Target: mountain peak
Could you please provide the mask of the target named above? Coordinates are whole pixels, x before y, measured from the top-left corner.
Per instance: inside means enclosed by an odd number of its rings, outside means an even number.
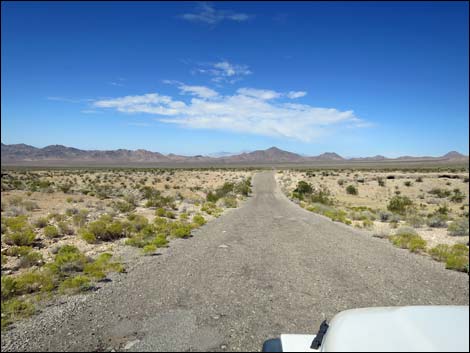
[[[446,154],[442,156],[442,158],[451,159],[456,159],[465,158],[466,156],[456,151],[451,151]]]

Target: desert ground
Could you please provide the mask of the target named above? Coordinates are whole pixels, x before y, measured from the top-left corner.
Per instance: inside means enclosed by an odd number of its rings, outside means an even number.
[[[456,244],[468,244],[469,187],[467,170],[446,169],[438,171],[414,170],[295,170],[281,170],[276,175],[276,179],[286,195],[306,209],[325,215],[337,221],[369,231],[372,236],[393,239],[394,234],[406,232],[418,236],[424,240],[420,246],[419,252],[436,248],[440,249],[444,246],[452,246]],[[312,191],[304,195],[297,193],[300,181],[311,186]],[[411,203],[400,210],[400,203]],[[398,206],[390,206],[391,200],[395,200]],[[400,239],[394,239],[398,245]],[[464,265],[468,269],[468,263]]]
[[[222,215],[226,209],[238,207],[249,194],[252,172],[247,170],[171,170],[113,169],[109,170],[87,169],[44,170],[2,170],[1,215],[2,250],[2,327],[7,327],[11,322],[34,312],[34,304],[56,293],[71,294],[92,289],[96,282],[104,280],[108,272],[125,272],[116,253],[123,247],[136,247],[144,255],[154,255],[161,249],[167,247],[171,239],[191,237],[191,231]]]
[[[316,331],[321,322],[346,309],[375,306],[450,304],[468,305],[468,278],[464,264],[468,264],[468,249],[462,236],[455,244],[429,256],[418,235],[399,235],[414,253],[395,245],[387,239],[371,236],[373,232],[344,223],[351,214],[337,211],[342,206],[313,190],[298,185],[306,176],[304,171],[298,175],[296,198],[290,191],[284,194],[277,179],[297,175],[298,171],[209,171],[200,181],[212,180],[211,188],[200,184],[204,191],[201,202],[222,196],[216,203],[221,210],[227,197],[240,199],[239,207],[223,212],[204,225],[189,229],[192,237],[188,238],[186,224],[193,224],[193,219],[169,219],[176,227],[168,226],[166,215],[155,217],[150,228],[141,218],[125,216],[116,211],[113,220],[103,219],[114,226],[104,232],[90,218],[72,238],[89,237],[89,233],[97,234],[96,242],[82,246],[114,245],[113,256],[84,258],[68,246],[53,251],[37,227],[31,226],[39,239],[32,251],[40,251],[40,246],[49,248],[55,257],[45,265],[19,270],[11,268],[15,262],[8,258],[8,275],[2,277],[2,318],[7,326],[2,331],[2,351],[259,351],[264,340],[286,333],[307,333]],[[180,171],[182,177],[161,178],[163,183],[180,179],[179,188],[185,188],[192,172]],[[248,197],[237,194],[253,173],[253,187]],[[1,241],[18,227],[18,222],[7,222],[7,227]],[[111,240],[119,226],[115,225],[117,218],[125,231],[118,240]],[[449,225],[461,215],[457,208],[447,213]],[[399,230],[407,214],[392,219]],[[147,246],[156,244],[158,249],[150,247],[153,256],[145,256]],[[114,202],[113,197],[88,202]],[[223,187],[227,180],[233,180],[235,187]],[[63,206],[68,207],[67,194],[62,196]],[[211,219],[200,205],[199,214]],[[446,259],[445,264],[433,258],[438,255]],[[10,204],[5,201],[5,212],[12,211]],[[317,215],[319,209],[332,218]],[[8,191],[9,199],[19,192]],[[33,315],[32,304],[36,306],[37,315]],[[90,206],[90,214],[99,212]],[[44,208],[39,198],[34,201]],[[464,180],[451,179],[465,185]],[[162,187],[168,192],[179,191]],[[135,227],[142,228],[136,235]],[[5,249],[13,249],[7,243]]]

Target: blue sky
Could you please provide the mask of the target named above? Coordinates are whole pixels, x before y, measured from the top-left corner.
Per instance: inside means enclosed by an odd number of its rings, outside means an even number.
[[[211,2],[155,3],[135,2],[2,2],[2,23],[1,138],[3,143],[25,143],[40,147],[54,143],[86,149],[142,148],[163,153],[206,154],[223,151],[234,152],[267,148],[273,146],[308,155],[334,151],[344,156],[397,155],[441,155],[451,150],[468,153],[469,141],[468,2],[363,2],[328,2],[315,3],[293,2]]]

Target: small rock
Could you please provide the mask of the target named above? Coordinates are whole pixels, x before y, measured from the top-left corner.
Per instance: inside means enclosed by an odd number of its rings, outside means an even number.
[[[141,341],[139,340],[135,340],[133,341],[127,342],[124,348],[126,350],[130,349],[131,348],[136,344]]]
[[[228,248],[228,245],[223,244],[221,245],[217,246],[220,248]]]

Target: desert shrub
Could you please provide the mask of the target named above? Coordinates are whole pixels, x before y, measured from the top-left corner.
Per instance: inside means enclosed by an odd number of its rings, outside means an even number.
[[[412,252],[418,252],[425,249],[426,245],[426,241],[422,238],[411,228],[405,227],[401,227],[396,233],[396,234],[391,236],[390,239],[394,245],[403,248],[408,249]]]
[[[205,212],[210,215],[217,217],[220,215],[221,211],[214,203],[210,202],[207,202],[203,204],[201,208],[201,211]]]
[[[16,320],[32,316],[35,312],[35,308],[34,305],[28,302],[16,299],[12,299],[7,301],[2,301],[1,306],[2,317],[1,318],[1,325],[2,329],[6,327]]]
[[[234,197],[225,197],[224,200],[224,206],[228,208],[236,208],[238,206],[237,199]]]
[[[210,191],[206,196],[206,200],[209,202],[216,202],[218,201],[218,197],[217,196],[214,192]]]
[[[345,180],[343,179],[338,179],[337,182],[339,186],[343,186],[345,182]]]
[[[389,202],[387,206],[387,209],[392,212],[402,215],[406,215],[407,211],[413,206],[413,203],[408,197],[404,196],[394,196]]]
[[[235,184],[234,187],[234,192],[241,195],[246,196],[248,196],[251,192],[251,178],[247,178],[242,181]]]
[[[118,262],[111,262],[112,255],[109,253],[103,253],[98,256],[94,261],[89,263],[84,266],[83,272],[87,275],[96,279],[100,280],[106,277],[107,272],[116,272],[120,273],[124,272],[124,267]]]
[[[22,207],[23,207],[28,211],[32,211],[38,209],[40,209],[39,208],[38,204],[32,201],[27,200],[22,203]]]
[[[72,216],[72,221],[75,226],[79,227],[83,227],[86,223],[89,212],[87,209],[80,209],[78,213]]]
[[[91,222],[87,225],[87,230],[95,236],[99,240],[106,241],[113,240],[121,238],[125,236],[125,230],[123,225],[119,220],[114,220],[108,215],[102,215],[97,221]]]
[[[451,246],[450,246],[446,244],[438,244],[438,245],[429,250],[429,255],[430,253],[431,257],[437,261],[444,262],[446,261],[451,251]]]
[[[370,219],[366,219],[362,221],[362,226],[365,228],[370,228],[374,225],[373,221],[369,220]]]
[[[18,230],[6,233],[4,237],[4,240],[6,244],[11,245],[21,246],[25,246],[33,244],[36,238],[36,236],[34,232],[31,228],[27,228]]]
[[[126,201],[115,201],[113,204],[113,208],[117,211],[121,213],[127,213],[132,211],[135,209],[135,205],[130,203]]]
[[[1,298],[2,302],[7,299],[11,298],[15,293],[16,289],[16,282],[14,278],[12,276],[2,275],[1,278]]]
[[[305,195],[308,195],[312,194],[313,191],[313,187],[308,183],[304,181],[299,181],[296,188],[293,192],[292,197],[295,198],[302,200],[304,199]]]
[[[15,296],[31,293],[38,292],[48,292],[52,291],[55,287],[55,281],[53,276],[47,271],[33,270],[35,271],[31,271],[25,272],[15,277],[14,292]]]
[[[60,248],[55,257],[53,262],[46,265],[52,272],[60,276],[68,276],[69,273],[76,272],[81,272],[88,261],[85,255],[79,251],[79,249],[72,245],[65,245]]]
[[[468,272],[468,248],[463,244],[456,244],[451,246],[444,244],[440,244],[430,250],[429,253],[435,260],[446,263],[446,268],[449,269],[465,272]]]
[[[48,238],[56,238],[60,236],[59,232],[57,228],[58,227],[52,226],[54,225],[49,225],[44,228],[44,235]]]
[[[469,234],[469,220],[465,218],[461,218],[450,223],[448,227],[448,234],[452,236],[468,236]]]
[[[460,190],[456,188],[456,189],[453,190],[453,194],[450,198],[450,202],[451,201],[455,203],[461,203],[465,198],[465,194],[460,191]]]
[[[63,235],[72,235],[74,234],[74,230],[70,225],[68,222],[59,222],[58,225],[59,233]]]
[[[142,250],[145,255],[150,255],[155,253],[157,249],[157,246],[154,244],[148,244],[144,246]]]
[[[91,232],[86,229],[80,229],[79,234],[82,239],[86,242],[90,244],[95,244],[97,241],[97,239],[95,235]]]
[[[181,213],[179,217],[180,219],[180,220],[184,221],[188,220],[189,217],[187,213],[183,212],[184,213]]]
[[[47,218],[43,217],[41,217],[35,220],[34,225],[38,228],[43,228],[47,226],[48,225],[48,221]]]
[[[204,225],[206,222],[205,218],[201,215],[197,214],[193,216],[192,221],[194,223],[200,226]]]
[[[165,217],[166,213],[166,210],[163,208],[161,207],[156,210],[156,215],[159,217]]]
[[[406,217],[406,223],[415,228],[419,228],[423,226],[426,222],[424,218],[417,214],[412,214]]]
[[[127,215],[127,219],[129,220],[129,230],[131,233],[135,233],[140,231],[147,226],[148,226],[149,223],[147,218],[141,215],[133,214]]]
[[[379,211],[378,213],[378,217],[381,222],[385,222],[390,221],[393,215],[394,214],[388,211]]]
[[[378,178],[377,181],[379,186],[381,187],[385,187],[386,184],[384,179],[382,178]]]
[[[43,258],[42,254],[36,251],[30,251],[25,254],[20,256],[20,260],[19,265],[20,268],[26,268],[34,266],[38,266],[42,265],[44,261]]]
[[[439,198],[445,198],[450,196],[451,194],[452,193],[448,190],[443,189],[439,188],[432,188],[428,193],[435,196]]]
[[[189,224],[185,224],[181,222],[172,222],[170,226],[170,236],[177,238],[186,238],[190,236],[191,234],[191,227]]]
[[[69,294],[74,294],[85,291],[89,290],[92,286],[91,287],[90,279],[86,276],[82,275],[78,275],[73,277],[65,279],[64,281],[60,283],[59,288],[59,292]]]
[[[168,241],[165,235],[166,234],[159,234],[153,239],[152,243],[158,247],[158,248],[167,247],[169,242]]]
[[[428,226],[434,228],[443,228],[447,227],[447,216],[440,214],[437,213],[428,218],[426,223],[427,223]]]
[[[335,221],[347,224],[351,224],[350,220],[346,218],[347,214],[345,211],[336,209],[330,206],[317,203],[311,205],[306,208],[309,211],[321,214],[329,218],[333,221]]]
[[[346,190],[347,194],[354,195],[358,195],[358,191],[356,187],[353,185],[348,185],[346,188]]]
[[[449,269],[465,272],[468,272],[469,266],[469,254],[468,247],[463,244],[456,244],[452,246],[449,254],[446,259],[446,268]]]
[[[415,181],[416,182],[420,183],[423,182],[423,178],[421,177],[417,177]]]
[[[406,187],[411,187],[412,185],[411,181],[405,181],[404,184]]]

